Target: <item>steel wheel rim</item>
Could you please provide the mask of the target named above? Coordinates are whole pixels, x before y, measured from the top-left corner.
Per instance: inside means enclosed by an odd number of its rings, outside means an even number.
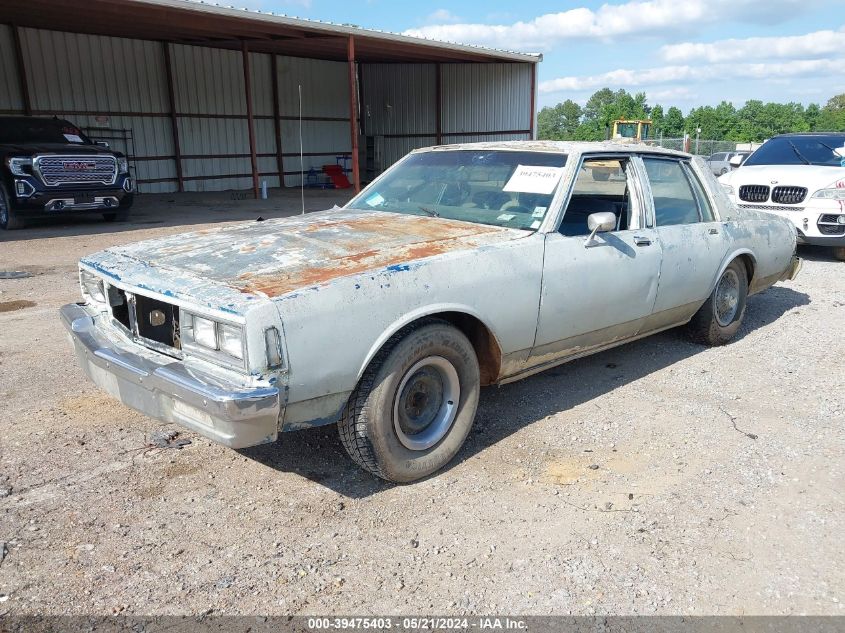
[[[731,269],[727,269],[723,274],[718,283],[715,294],[715,314],[717,322],[724,327],[730,325],[735,318],[739,308],[739,300],[740,296],[739,287],[739,278],[736,272]]]
[[[455,367],[445,358],[438,356],[430,356],[415,363],[404,375],[396,392],[393,411],[394,429],[401,444],[410,450],[419,451],[426,450],[441,441],[451,428],[456,416],[460,397],[460,381]]]
[[[4,200],[2,194],[0,194],[0,224],[5,225],[8,223],[8,210]]]

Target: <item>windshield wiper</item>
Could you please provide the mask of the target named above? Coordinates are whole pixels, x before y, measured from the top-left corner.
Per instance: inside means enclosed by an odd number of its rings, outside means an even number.
[[[787,141],[794,152],[804,164],[808,165],[812,164],[798,149],[792,141]]]
[[[423,206],[419,205],[418,204],[418,208],[432,217],[439,218],[440,214],[433,210]]]

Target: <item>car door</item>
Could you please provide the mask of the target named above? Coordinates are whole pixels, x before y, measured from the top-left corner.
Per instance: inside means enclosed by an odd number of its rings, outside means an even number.
[[[655,231],[646,220],[646,208],[640,173],[632,164],[632,157],[625,153],[597,156],[585,156],[580,164],[557,231],[546,234],[541,300],[535,344],[529,362],[533,366],[548,364],[636,335],[652,311],[656,297],[661,250]],[[590,213],[612,211],[617,217],[617,230],[598,234],[591,243],[588,239],[587,219]]]
[[[644,171],[646,186],[646,197],[655,221],[655,228],[662,252],[659,286],[652,316],[647,321],[644,330],[660,329],[688,321],[710,294],[715,277],[727,253],[728,245],[725,233],[704,186],[688,160],[674,157],[645,155],[636,161]]]

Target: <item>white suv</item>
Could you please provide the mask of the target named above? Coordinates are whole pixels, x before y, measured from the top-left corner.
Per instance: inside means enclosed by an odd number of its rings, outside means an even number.
[[[798,243],[832,247],[834,256],[845,262],[845,133],[808,133],[780,135],[769,140],[751,155],[740,168],[722,175],[719,180],[733,202],[740,208],[760,210],[780,215],[792,221],[796,228]]]

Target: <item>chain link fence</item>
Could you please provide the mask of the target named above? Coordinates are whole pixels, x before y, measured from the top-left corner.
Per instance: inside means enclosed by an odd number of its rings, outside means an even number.
[[[688,152],[705,157],[708,157],[715,153],[722,152],[732,152],[737,150],[737,143],[733,141],[696,139],[692,137],[687,139],[683,137],[677,138],[661,138],[651,139],[647,142],[652,145],[668,149]],[[685,139],[689,145],[685,147]]]

